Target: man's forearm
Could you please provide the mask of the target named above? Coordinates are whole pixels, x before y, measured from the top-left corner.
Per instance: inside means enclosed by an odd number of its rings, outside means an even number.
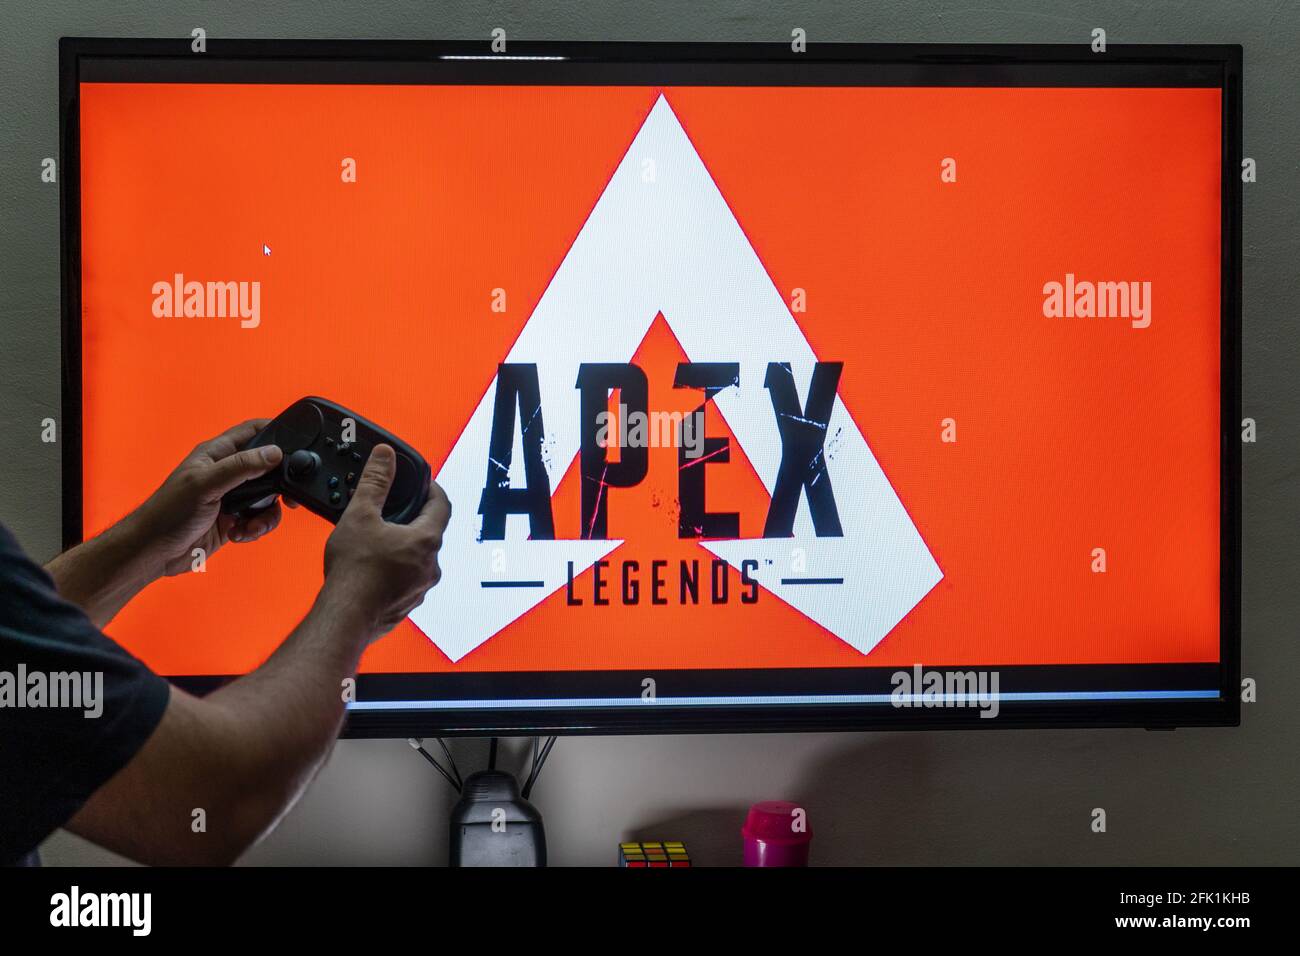
[[[82,608],[97,627],[103,628],[127,602],[163,573],[161,563],[150,553],[145,534],[140,530],[138,518],[133,513],[101,534],[57,556],[45,566],[62,597]]]
[[[209,695],[205,701],[229,710],[244,725],[241,734],[247,738],[246,745],[272,769],[294,760],[294,754],[306,754],[305,764],[318,765],[329,743],[335,739],[344,714],[344,680],[354,675],[362,652],[373,635],[371,622],[364,618],[343,587],[327,582],[303,621],[261,666]]]
[[[157,731],[127,768],[99,791],[70,824],[71,830],[139,861],[158,864],[229,863],[271,829],[290,808],[325,761],[344,717],[343,680],[355,673],[360,654],[373,635],[373,627],[343,587],[327,584],[302,622],[268,660],[252,672],[200,699],[173,688],[172,700]],[[205,812],[206,828],[198,833],[191,829],[192,814],[200,807]]]
[[[239,751],[236,765],[242,767],[244,779],[230,779],[226,784],[240,809],[238,842],[250,845],[267,832],[289,810],[326,761],[344,719],[344,681],[355,674],[362,651],[374,635],[371,626],[342,586],[326,583],[306,618],[262,666],[209,695],[203,702],[224,712],[229,744]],[[212,767],[215,777],[221,768]]]

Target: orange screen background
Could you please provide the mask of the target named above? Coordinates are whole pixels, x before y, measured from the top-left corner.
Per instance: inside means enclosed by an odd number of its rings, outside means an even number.
[[[366,653],[362,670],[384,672],[971,664],[1199,662],[1218,660],[1220,92],[1200,89],[828,89],[295,86],[84,84],[81,89],[85,535],[95,534],[139,504],[196,443],[247,417],[272,416],[305,393],[332,398],[389,428],[423,451],[436,473],[660,92],[665,95],[781,294],[808,289],[808,312],[796,316],[818,358],[846,363],[839,392],[945,576],[866,658],[768,593],[755,605],[565,607],[563,589],[454,665],[408,621]],[[223,549],[206,571],[157,582],[112,622],[112,635],[163,674],[238,674],[260,663],[303,615],[319,586],[327,523],[299,509],[263,542]],[[614,491],[609,535],[629,539],[609,559],[710,558],[675,532],[676,449],[652,449],[649,475],[637,488]],[[1082,279],[1151,281],[1154,321],[1141,331],[1122,319],[1044,319],[1042,285],[1069,272]],[[237,320],[154,318],[151,286],[180,272],[188,279],[261,281],[261,327],[242,330]],[[734,441],[730,463],[709,466],[709,510],[740,510],[742,537],[761,534],[768,496]],[[651,408],[688,408],[698,394],[668,388],[681,349],[659,318],[634,359],[649,375]],[[557,537],[578,536],[576,462],[553,495]],[[942,158],[958,158],[958,183],[940,183]],[[958,421],[958,442],[940,443],[942,419]],[[1091,572],[1092,548],[1106,548],[1108,573]],[[508,312],[490,310],[494,288],[508,289]],[[357,182],[341,182],[342,158],[357,160]],[[715,412],[708,433],[728,434]]]

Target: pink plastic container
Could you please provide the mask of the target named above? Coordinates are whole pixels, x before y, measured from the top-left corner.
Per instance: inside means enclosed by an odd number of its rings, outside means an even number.
[[[812,831],[804,809],[798,804],[786,801],[762,801],[751,806],[741,832],[744,839],[744,865],[748,867],[804,867],[808,865]]]

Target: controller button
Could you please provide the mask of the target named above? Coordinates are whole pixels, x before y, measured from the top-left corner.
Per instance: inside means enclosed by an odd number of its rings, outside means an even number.
[[[327,482],[327,487],[331,489],[336,489],[339,485],[340,481],[339,476],[335,475],[330,477]]]
[[[289,457],[286,464],[286,471],[288,476],[293,479],[300,480],[308,478],[316,471],[320,464],[319,456],[312,452],[305,449],[301,449],[292,453]]]
[[[357,477],[355,472],[348,472],[345,478],[346,484],[351,485],[355,484]]]
[[[354,452],[350,455],[354,463],[358,463],[362,462],[362,457],[359,452]]]
[[[346,454],[352,448],[352,443],[340,441],[336,449],[336,453],[341,456]]]
[[[329,497],[330,503],[336,505],[341,502],[342,498],[341,494],[337,491],[332,491]]]

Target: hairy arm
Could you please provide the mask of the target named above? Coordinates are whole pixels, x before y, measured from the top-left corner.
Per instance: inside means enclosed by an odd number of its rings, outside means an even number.
[[[385,523],[381,511],[397,466],[393,449],[383,444],[375,448],[358,482],[356,493],[325,547],[325,583],[304,620],[259,668],[200,699],[172,686],[166,711],[150,738],[121,771],[96,791],[67,825],[73,832],[139,861],[156,864],[228,864],[277,824],[324,763],[344,717],[343,680],[355,673],[363,649],[407,616],[441,576],[436,557],[451,510],[445,495],[435,483],[423,512],[406,527]],[[192,541],[193,524],[186,525],[175,541]],[[196,833],[196,810],[203,810],[204,828]]]
[[[304,620],[261,667],[200,699],[173,686],[168,707],[157,729],[137,755],[90,799],[67,825],[71,831],[138,861],[161,865],[230,863],[277,824],[322,766],[339,731],[344,713],[342,683],[353,672],[374,627],[343,587],[326,584]],[[196,810],[203,810],[204,830],[195,833]]]
[[[45,566],[61,596],[82,608],[96,626],[103,629],[129,600],[160,576],[189,572],[196,548],[208,559],[228,542],[252,542],[275,529],[282,517],[279,501],[265,511],[246,520],[219,513],[221,496],[240,484],[265,473],[280,462],[283,452],[276,446],[239,451],[269,420],[253,418],[194,448],[154,494],[135,511],[99,535],[57,556]]]
[[[45,566],[61,596],[82,608],[95,626],[102,628],[139,592],[162,574],[161,564],[142,546],[143,538],[136,515],[132,515],[107,530],[102,534],[57,556]]]

